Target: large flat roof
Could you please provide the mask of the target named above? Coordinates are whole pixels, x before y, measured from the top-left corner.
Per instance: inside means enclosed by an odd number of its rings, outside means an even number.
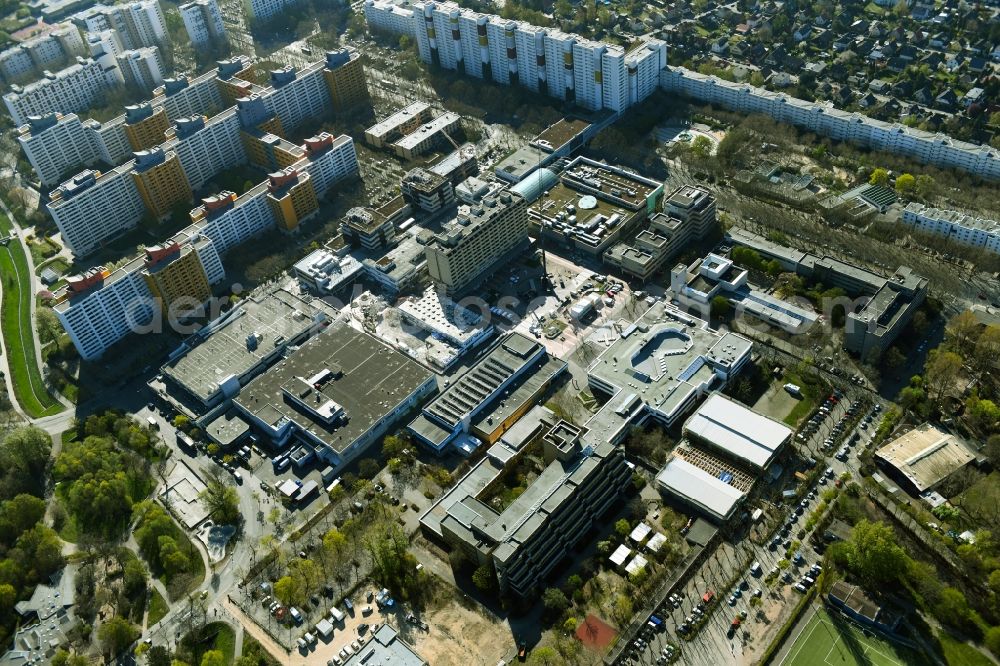
[[[906,478],[921,492],[935,485],[965,465],[973,461],[975,457],[966,445],[954,435],[940,430],[929,424],[925,423],[892,441],[878,450],[875,456],[890,465]]]
[[[298,429],[339,454],[349,447],[377,423],[435,377],[429,370],[369,334],[358,331],[338,321],[305,343],[300,348],[246,386],[236,399],[237,406],[276,430],[284,420],[292,421]],[[341,412],[344,418],[328,418]],[[329,404],[337,408],[328,411]]]
[[[162,373],[183,387],[197,399],[207,402],[227,378],[242,376],[283,344],[300,336],[314,326],[317,319],[325,319],[334,313],[325,303],[309,298],[304,299],[284,290],[277,290],[264,295],[252,297],[242,302],[216,324],[210,325],[196,336],[193,348],[163,366]],[[255,336],[255,343],[248,342],[251,336]]]
[[[674,456],[658,474],[656,480],[661,489],[680,498],[684,501],[697,507],[721,521],[728,519],[744,496],[744,493],[682,458]]]
[[[344,662],[344,666],[424,666],[428,663],[416,653],[413,648],[399,637],[397,631],[387,623],[383,623],[373,635],[370,640]]]
[[[780,448],[791,439],[793,431],[785,425],[758,413],[718,393],[713,393],[707,399],[685,423],[685,430],[736,458],[750,463],[758,467],[764,467],[769,464]]]

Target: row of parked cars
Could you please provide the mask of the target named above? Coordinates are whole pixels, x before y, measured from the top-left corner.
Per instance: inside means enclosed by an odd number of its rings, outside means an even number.
[[[818,563],[812,565],[808,571],[802,575],[802,578],[792,587],[801,593],[806,593],[811,586],[815,584],[816,580],[822,571],[822,567]]]

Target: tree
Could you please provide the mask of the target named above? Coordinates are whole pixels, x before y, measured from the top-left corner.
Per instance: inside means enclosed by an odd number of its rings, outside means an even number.
[[[992,627],[985,633],[984,641],[988,649],[996,656],[1000,656],[1000,627]]]
[[[234,487],[225,480],[218,468],[213,467],[207,475],[205,490],[201,493],[201,498],[209,512],[210,516],[219,524],[226,525],[239,525],[241,518],[239,507],[239,497]]]
[[[717,295],[711,300],[711,314],[715,317],[722,317],[729,311],[730,305],[729,300],[725,296]]]
[[[40,521],[45,513],[46,505],[45,501],[27,493],[22,493],[0,505],[0,543],[11,545],[16,538]]]
[[[933,401],[938,407],[946,394],[953,386],[963,366],[962,357],[955,353],[938,348],[931,352],[925,365],[925,382]]]
[[[906,570],[909,560],[902,548],[898,545],[896,537],[891,528],[882,523],[861,520],[854,526],[850,541],[851,549],[848,560],[850,568],[859,578],[872,585],[883,585],[897,580]]]
[[[946,324],[946,333],[955,343],[960,351],[966,356],[970,355],[979,336],[980,332],[980,325],[974,313],[970,310],[965,310],[954,317]]]
[[[27,493],[40,497],[44,497],[46,475],[51,453],[52,440],[44,430],[31,426],[24,426],[16,429],[7,434],[0,446],[0,498],[9,499],[21,493]]]
[[[273,588],[274,596],[286,606],[290,606],[299,603],[300,599],[298,587],[295,580],[290,576],[286,575],[275,582]]]
[[[44,344],[47,342],[57,344],[59,337],[64,331],[57,317],[51,308],[43,307],[39,307],[36,311],[35,320],[40,342]]]
[[[490,591],[494,588],[495,577],[491,568],[485,564],[476,569],[472,576],[472,581],[478,589],[485,592]]]
[[[203,654],[201,661],[201,666],[226,666],[226,660],[222,651],[218,650],[209,650]]]
[[[713,142],[707,137],[700,134],[693,139],[690,147],[692,154],[699,158],[703,159],[708,157],[711,155],[713,148]]]
[[[888,186],[889,179],[889,175],[887,170],[883,168],[876,168],[870,173],[869,185]]]
[[[897,177],[895,184],[896,192],[902,195],[909,195],[916,191],[916,180],[914,176],[908,173],[904,173]]]
[[[972,361],[978,372],[982,374],[992,371],[1000,359],[1000,325],[991,325],[982,330],[976,343]]]
[[[562,663],[562,658],[556,649],[550,646],[543,646],[533,650],[528,660],[528,663],[539,666],[553,666]]]
[[[892,369],[897,369],[906,364],[906,357],[896,346],[891,346],[884,357],[885,362],[887,366]]]
[[[933,613],[938,620],[955,628],[975,634],[980,633],[973,618],[973,611],[969,606],[964,594],[953,587],[947,586],[941,590],[940,598],[933,608]]]
[[[623,538],[627,537],[631,531],[631,527],[629,521],[624,518],[617,520],[614,526],[616,532]]]
[[[170,666],[171,660],[169,651],[163,645],[153,645],[146,654],[147,664],[149,666]]]
[[[106,654],[117,656],[140,636],[138,629],[126,619],[120,616],[115,616],[101,624],[98,630],[98,638]]]
[[[569,607],[569,601],[565,594],[559,588],[549,588],[544,591],[542,598],[543,606],[547,615],[551,618],[558,617]]]

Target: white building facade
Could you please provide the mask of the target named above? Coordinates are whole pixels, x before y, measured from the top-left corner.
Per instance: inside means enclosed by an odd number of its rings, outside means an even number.
[[[219,44],[226,39],[226,33],[218,3],[214,0],[196,0],[179,5],[179,10],[187,32],[193,46],[197,48]]]
[[[921,232],[945,238],[967,246],[984,249],[995,254],[1000,254],[1000,221],[978,218],[956,211],[931,208],[917,202],[911,202],[903,211],[903,223]]]

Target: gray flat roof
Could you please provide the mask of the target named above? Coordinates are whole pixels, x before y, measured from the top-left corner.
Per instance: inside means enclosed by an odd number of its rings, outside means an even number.
[[[684,429],[738,459],[746,461],[758,467],[766,467],[783,445],[790,441],[793,431],[784,424],[757,413],[751,409],[718,393],[713,393],[707,399],[685,423]]]
[[[424,666],[428,663],[418,655],[413,648],[399,637],[395,629],[384,622],[379,629],[370,637],[369,641],[344,662],[344,666]]]
[[[876,451],[875,455],[893,467],[910,481],[918,491],[923,491],[935,485],[965,465],[973,461],[975,457],[962,440],[929,424],[925,423],[902,435]]]
[[[227,378],[241,376],[252,369],[284,343],[295,338],[310,330],[316,317],[329,317],[334,313],[322,302],[310,298],[304,299],[281,289],[265,295],[248,299],[232,310],[218,328],[206,332],[202,342],[162,368],[163,374],[182,386],[197,399],[207,402]],[[255,345],[248,344],[248,338],[254,335],[258,338]]]
[[[434,378],[430,371],[376,338],[337,322],[309,340],[293,353],[247,385],[236,399],[236,404],[268,425],[276,427],[285,420],[295,423],[298,428],[337,453],[343,452],[377,423]],[[342,409],[344,417],[327,422],[316,412],[328,404],[333,404]],[[313,409],[292,402],[291,394],[311,406],[315,397],[317,407]],[[307,397],[299,393],[299,389],[307,389]],[[323,377],[317,375],[326,372],[330,375]]]

